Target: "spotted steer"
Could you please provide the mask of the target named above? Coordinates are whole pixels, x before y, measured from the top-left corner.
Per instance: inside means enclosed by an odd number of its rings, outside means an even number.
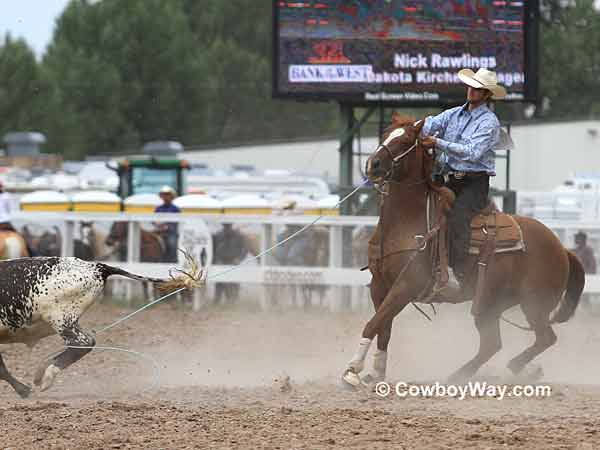
[[[89,262],[73,257],[38,257],[0,261],[0,344],[15,343],[23,343],[32,347],[42,338],[58,333],[69,348],[40,365],[34,378],[34,383],[42,390],[48,389],[52,384],[57,374],[86,355],[95,344],[94,334],[81,329],[78,320],[102,292],[107,278],[112,275],[120,275],[131,279],[156,283],[161,283],[167,281],[132,274],[121,269],[97,262]],[[21,397],[26,398],[32,390],[14,378],[7,369],[0,353],[0,379],[7,381]],[[71,348],[80,346],[88,348]]]

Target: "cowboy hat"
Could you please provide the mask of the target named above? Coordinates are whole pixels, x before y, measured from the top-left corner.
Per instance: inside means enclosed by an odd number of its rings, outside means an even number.
[[[506,89],[502,86],[497,84],[497,80],[496,73],[481,67],[476,73],[469,69],[463,69],[458,72],[458,76],[461,81],[469,86],[479,89],[486,89],[492,92],[492,99],[498,100],[504,98],[506,95]]]
[[[171,186],[165,185],[160,189],[159,194],[170,194],[174,196],[176,196],[176,192]]]

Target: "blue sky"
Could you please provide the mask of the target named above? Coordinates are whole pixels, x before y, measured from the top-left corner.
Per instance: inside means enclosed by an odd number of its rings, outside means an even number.
[[[40,58],[51,39],[56,19],[68,4],[69,0],[0,0],[0,36],[4,36],[5,32],[10,32],[13,37],[23,37],[34,50]]]

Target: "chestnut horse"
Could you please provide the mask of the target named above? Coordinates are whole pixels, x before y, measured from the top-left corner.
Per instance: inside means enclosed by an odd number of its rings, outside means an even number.
[[[371,295],[376,312],[364,328],[358,350],[343,375],[343,380],[353,386],[380,381],[386,377],[387,349],[391,334],[393,318],[411,301],[420,299],[431,284],[434,270],[432,256],[425,249],[423,236],[428,236],[428,216],[426,212],[428,194],[433,194],[436,198],[454,200],[448,189],[432,182],[431,175],[434,163],[433,151],[424,150],[419,144],[418,137],[424,123],[394,115],[390,127],[383,136],[384,141],[366,162],[366,173],[370,181],[387,189],[381,208],[379,222],[370,243],[375,247],[369,256],[369,268],[372,274]],[[520,374],[529,362],[556,342],[557,338],[551,324],[566,322],[575,313],[584,285],[584,272],[581,264],[575,255],[564,248],[553,232],[541,223],[531,218],[514,216],[521,228],[527,251],[494,254],[489,261],[484,290],[474,321],[480,337],[479,349],[475,357],[451,375],[448,381],[454,383],[463,382],[475,375],[479,368],[501,349],[500,321],[502,312],[519,304],[535,336],[535,342],[509,362],[508,367],[515,374]],[[369,347],[377,335],[377,344],[372,373],[361,380],[360,376]],[[469,255],[466,267],[475,267],[478,257]],[[467,291],[473,291],[474,277],[467,277]]]
[[[159,234],[141,229],[140,234],[141,245],[140,252],[140,258],[141,262],[161,262],[165,252],[165,247],[163,239]],[[105,240],[105,244],[110,247],[115,247],[122,260],[124,260],[127,248],[128,226],[128,222],[115,222],[112,226]]]

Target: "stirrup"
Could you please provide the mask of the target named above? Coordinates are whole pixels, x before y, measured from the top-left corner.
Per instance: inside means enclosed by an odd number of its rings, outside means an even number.
[[[442,285],[435,284],[433,288],[432,293],[427,303],[449,303],[453,304],[462,303],[467,301],[470,299],[465,298],[463,288],[455,277],[449,277],[449,281]]]
[[[438,274],[433,289],[434,292],[438,292],[443,289],[449,286],[454,287],[461,288],[462,284],[458,277],[455,274],[452,268],[448,267],[448,279],[445,283],[441,283],[439,272]]]
[[[458,281],[451,279],[448,282],[443,285],[436,286],[434,287],[435,291],[433,291],[437,294],[452,293],[458,293],[462,291],[462,287]]]

